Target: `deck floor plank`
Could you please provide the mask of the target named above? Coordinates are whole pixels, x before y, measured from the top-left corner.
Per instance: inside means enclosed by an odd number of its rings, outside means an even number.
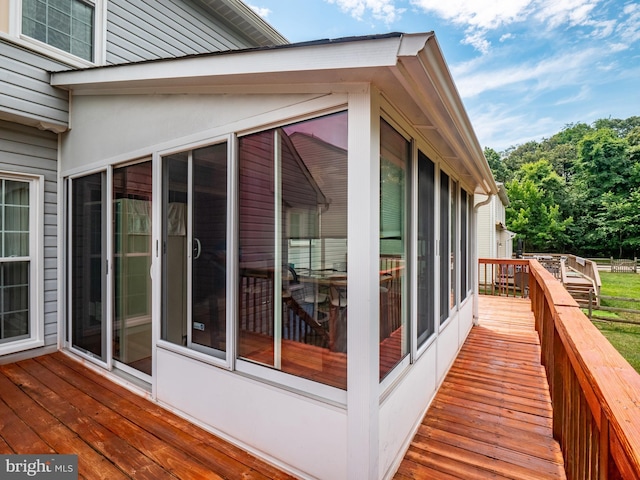
[[[220,478],[289,479],[293,477],[126,389],[89,369],[61,352],[0,367],[0,450],[9,453],[78,453],[79,467],[79,478],[100,479],[162,479],[213,479]],[[27,439],[33,440],[31,448],[26,443]],[[21,440],[16,435],[27,436]]]
[[[566,479],[560,446],[552,437],[552,410],[545,373],[540,363],[540,348],[528,300],[480,296],[480,325],[473,328],[425,416],[395,476],[395,480],[403,480],[411,478],[482,479]]]

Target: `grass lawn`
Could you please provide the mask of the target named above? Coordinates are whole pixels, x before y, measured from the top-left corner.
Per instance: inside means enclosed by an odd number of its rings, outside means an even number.
[[[595,320],[594,324],[631,365],[640,373],[640,325],[634,325]],[[602,283],[601,295],[638,299],[638,302],[623,302],[610,300],[602,301],[602,305],[623,308],[640,309],[640,274],[600,272]],[[640,322],[640,315],[635,314],[594,311],[594,315],[623,319]]]

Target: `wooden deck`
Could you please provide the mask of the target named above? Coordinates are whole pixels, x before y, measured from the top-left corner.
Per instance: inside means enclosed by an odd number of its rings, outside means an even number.
[[[225,478],[292,478],[281,471],[99,375],[62,353],[0,366],[0,453],[76,453],[79,457],[80,478],[96,479]],[[551,407],[544,370],[540,365],[540,349],[528,300],[480,296],[480,326],[474,328],[432,404],[396,475],[395,479],[561,479],[565,478],[561,450],[551,436]]]
[[[0,454],[22,453],[78,453],[80,478],[117,480],[122,479],[241,479],[284,479],[293,478],[249,454],[82,366],[62,353],[57,353],[0,367]]]
[[[395,479],[523,479],[566,479],[561,450],[552,436],[551,404],[545,372],[540,363],[540,346],[528,300],[499,297],[480,296],[480,325],[473,329],[426,415],[396,475]]]

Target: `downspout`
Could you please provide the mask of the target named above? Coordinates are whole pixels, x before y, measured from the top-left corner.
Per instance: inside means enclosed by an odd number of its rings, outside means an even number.
[[[483,206],[489,204],[493,197],[490,193],[487,198],[474,206],[472,219],[473,231],[472,237],[474,244],[473,253],[474,251],[474,266],[472,270],[472,279],[474,287],[473,317],[473,325],[478,327],[479,321],[479,308],[478,304],[479,300],[478,283],[479,267],[478,263],[477,236],[477,219],[478,209]]]

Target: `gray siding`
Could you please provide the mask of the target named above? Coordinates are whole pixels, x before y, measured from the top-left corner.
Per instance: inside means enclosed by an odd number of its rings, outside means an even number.
[[[107,23],[107,64],[115,64],[159,58],[176,57],[192,54],[251,47],[255,45],[244,39],[195,3],[189,0],[113,0],[108,2]]]
[[[57,271],[57,135],[52,133],[21,125],[11,123],[0,120],[0,170],[9,172],[44,175],[45,180],[44,189],[44,227],[43,238],[44,256],[42,269],[44,277],[44,292],[40,292],[44,296],[43,316],[44,314],[45,345],[55,345],[57,341],[57,288],[58,284]]]
[[[8,119],[21,118],[21,122],[28,123],[35,126],[40,122],[47,122],[63,126],[68,125],[68,110],[69,106],[68,93],[50,86],[49,82],[50,78],[49,71],[61,71],[69,68],[43,56],[19,47],[0,39],[0,118]]]

